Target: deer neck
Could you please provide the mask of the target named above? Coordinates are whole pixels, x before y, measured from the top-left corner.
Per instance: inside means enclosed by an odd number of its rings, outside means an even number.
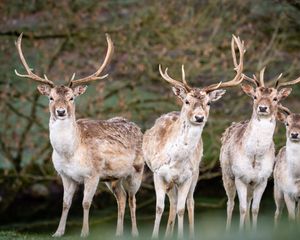
[[[76,121],[75,117],[70,117],[63,120],[62,120],[50,118],[49,127],[50,137],[50,141],[53,148],[60,156],[67,159],[73,156],[79,144],[79,130],[78,130]]]
[[[300,143],[298,142],[293,142],[288,138],[287,137],[286,148],[286,158],[288,165],[289,170],[293,177],[299,178],[300,176]]]
[[[276,119],[272,116],[268,118],[262,117],[258,117],[254,112],[245,132],[245,142],[246,150],[249,155],[256,156],[264,155],[265,152],[268,151],[273,143],[273,137],[276,125]]]
[[[175,137],[177,145],[179,146],[183,146],[187,147],[192,150],[197,146],[201,137],[204,125],[195,125],[190,123],[184,116],[179,116],[181,117],[177,120],[178,122],[177,124],[179,125],[177,129],[179,129]]]

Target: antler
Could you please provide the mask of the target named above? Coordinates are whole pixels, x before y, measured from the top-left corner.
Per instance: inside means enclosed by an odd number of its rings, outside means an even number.
[[[296,79],[291,81],[280,83],[279,82],[279,78],[277,79],[276,86],[277,89],[281,87],[288,86],[296,84],[300,82],[300,77],[299,77]],[[280,76],[281,78],[281,75]]]
[[[20,77],[23,77],[31,79],[35,81],[50,85],[51,86],[53,87],[54,85],[54,83],[47,78],[45,74],[44,77],[45,78],[42,78],[32,72],[34,70],[30,68],[27,63],[22,52],[21,44],[22,40],[23,33],[22,32],[18,38],[17,42],[15,43],[19,54],[19,56],[24,67],[27,73],[28,74],[22,74],[18,73],[16,69],[15,70],[15,74]]]
[[[168,68],[166,68],[164,72],[162,71],[161,66],[160,64],[159,67],[159,71],[161,75],[165,80],[173,85],[182,87],[182,88],[186,89],[187,93],[188,92],[193,88],[189,86],[186,81],[185,76],[184,65],[182,65],[182,82],[176,80],[170,77],[167,72],[168,70]]]
[[[213,84],[204,88],[203,87],[203,91],[208,92],[210,92],[220,88],[226,88],[235,86],[239,84],[244,80],[245,76],[246,75],[242,74],[243,70],[243,64],[244,54],[246,51],[244,47],[244,41],[241,41],[240,38],[233,35],[231,43],[232,57],[233,57],[234,69],[236,72],[236,76],[231,80],[223,83],[221,82],[217,84]],[[235,43],[237,44],[239,51],[239,64],[237,64],[237,62],[235,50]]]
[[[102,75],[104,76],[99,76],[102,72],[109,62],[113,53],[114,47],[113,48],[113,43],[109,35],[110,34],[106,34],[106,38],[108,46],[106,55],[104,60],[102,64],[95,73],[87,77],[75,80],[74,79],[75,75],[74,73],[69,83],[69,87],[76,85],[78,85],[89,82],[97,80],[106,78],[108,75],[109,74]]]

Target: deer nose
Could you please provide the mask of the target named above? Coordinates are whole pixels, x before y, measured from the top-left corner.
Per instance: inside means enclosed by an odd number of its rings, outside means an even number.
[[[299,135],[298,133],[291,133],[291,138],[293,139],[297,139]]]
[[[64,110],[66,109],[57,109],[56,111],[58,116],[65,116],[66,111]]]
[[[264,106],[259,106],[259,111],[262,112],[267,112],[268,107]]]
[[[196,122],[200,123],[203,122],[204,118],[204,116],[201,116],[195,115]]]

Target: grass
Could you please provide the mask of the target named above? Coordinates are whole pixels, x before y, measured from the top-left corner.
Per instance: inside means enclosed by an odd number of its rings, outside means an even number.
[[[270,239],[298,239],[300,232],[299,224],[287,221],[286,215],[284,214],[278,229],[274,229],[273,222],[273,209],[262,209],[259,215],[258,224],[258,230],[255,232],[248,230],[241,232],[238,231],[238,219],[239,217],[237,209],[234,211],[232,230],[230,233],[225,233],[226,212],[225,208],[206,208],[200,207],[195,210],[195,219],[196,239],[223,239],[227,240],[240,239],[262,239],[266,240]],[[37,220],[30,223],[20,223],[12,225],[5,225],[0,228],[0,239],[50,239],[56,228],[58,223],[58,219],[49,221]],[[88,239],[121,239],[115,237],[114,233],[116,225],[116,219],[115,215],[107,216],[107,211],[104,210],[100,211],[92,211],[90,219],[90,235]],[[150,216],[144,213],[138,212],[138,223],[140,235],[139,239],[150,239],[154,220],[154,214]],[[80,239],[80,235],[82,219],[81,217],[71,217],[68,222],[65,235],[62,239]],[[130,218],[126,214],[125,223],[125,231],[123,239],[130,239]],[[162,238],[164,235],[167,219],[167,212],[166,210],[161,223],[160,233]],[[189,231],[187,223],[185,227],[185,232]],[[174,239],[177,239],[176,233]],[[177,229],[175,227],[175,234]]]

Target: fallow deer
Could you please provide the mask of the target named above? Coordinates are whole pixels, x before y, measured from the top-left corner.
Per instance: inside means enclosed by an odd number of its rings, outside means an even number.
[[[281,106],[277,116],[278,119],[285,124],[286,128],[286,146],[282,147],[279,152],[276,158],[274,172],[274,197],[276,205],[275,220],[275,225],[277,225],[280,216],[285,203],[287,207],[290,220],[295,220],[295,209],[297,204],[298,213],[298,217],[300,221],[300,114],[293,113],[288,109],[282,106]],[[300,77],[298,80],[300,81]]]
[[[112,56],[113,50],[113,44],[108,34],[106,36],[108,46],[106,55],[102,64],[95,73],[87,77],[75,80],[73,76],[67,86],[56,86],[53,81],[49,80],[46,76],[42,78],[32,72],[23,55],[21,47],[22,33],[16,43],[19,55],[27,74],[20,74],[15,70],[17,76],[28,78],[41,83],[38,87],[39,92],[49,98],[50,119],[49,123],[50,141],[53,148],[52,160],[55,168],[62,180],[64,191],[62,213],[58,228],[53,237],[59,237],[64,235],[67,217],[74,193],[78,184],[84,184],[84,195],[82,204],[83,208],[83,225],[81,233],[83,237],[89,235],[89,209],[99,181],[104,181],[108,187],[116,197],[118,205],[118,217],[116,235],[122,235],[123,231],[123,224],[126,201],[126,192],[128,192],[132,224],[132,235],[138,235],[136,223],[136,202],[135,195],[139,188],[141,183],[144,165],[142,154],[142,134],[140,128],[136,125],[123,118],[117,117],[108,120],[76,119],[75,114],[75,98],[82,94],[87,90],[84,84],[105,78],[107,75],[100,76]]]
[[[215,84],[201,88],[194,88],[189,86],[185,79],[184,67],[182,65],[182,82],[174,79],[169,76],[166,68],[164,74],[159,64],[159,70],[162,77],[173,86],[173,93],[184,103],[180,112],[171,112],[164,115],[157,119],[153,127],[144,133],[143,144],[143,152],[145,161],[153,173],[156,196],[156,215],[154,228],[152,237],[157,239],[159,232],[159,227],[164,208],[165,195],[167,192],[170,202],[170,209],[168,222],[166,232],[167,237],[172,235],[177,214],[178,216],[178,237],[183,238],[183,223],[186,201],[188,210],[190,236],[194,237],[194,203],[193,194],[197,183],[199,172],[199,167],[203,153],[202,132],[208,117],[211,103],[216,101],[221,98],[225,91],[221,89],[235,86],[241,83],[243,79],[242,73],[243,69],[244,44],[240,39],[233,36],[231,45],[236,75],[232,80],[224,83]],[[237,62],[235,52],[235,42],[239,50],[239,65]]]
[[[256,88],[251,85],[247,84],[242,85],[242,90],[253,99],[253,108],[251,120],[232,124],[223,134],[222,139],[222,145],[220,155],[220,162],[222,170],[223,183],[228,198],[227,207],[227,220],[226,229],[229,230],[230,228],[235,196],[237,191],[239,200],[240,210],[240,230],[244,229],[245,223],[250,224],[250,208],[252,202],[252,215],[253,229],[256,230],[259,208],[261,199],[266,187],[268,179],[272,173],[275,157],[275,150],[273,140],[273,136],[276,124],[276,116],[278,108],[278,103],[289,95],[292,90],[291,88],[280,88],[288,85],[287,83],[278,85],[281,75],[277,78],[275,87],[266,87],[264,81],[264,75],[265,67],[260,72],[260,76],[259,80],[255,75],[251,78],[245,75],[245,79],[256,85]]]

